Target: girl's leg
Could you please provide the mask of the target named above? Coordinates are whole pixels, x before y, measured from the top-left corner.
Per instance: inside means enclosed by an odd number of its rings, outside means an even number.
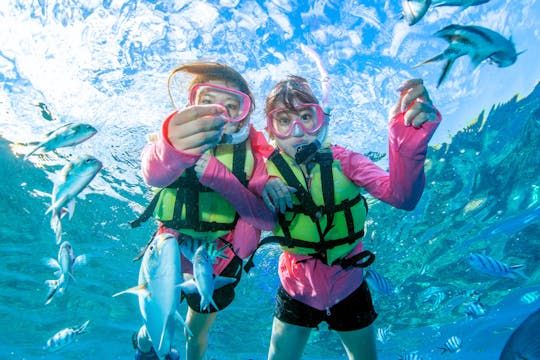
[[[338,332],[345,349],[348,356],[349,360],[377,360],[375,334],[373,324],[362,329],[351,331],[344,331]]]
[[[311,328],[294,325],[283,322],[274,317],[269,351],[268,360],[296,360],[301,358],[305,346],[309,337],[311,330]]]
[[[188,311],[186,319],[186,323],[188,327],[192,332],[194,336],[190,336],[185,330],[186,342],[186,360],[201,360],[208,346],[208,337],[210,328],[217,316],[217,312],[211,313],[199,313],[194,311],[188,307]]]

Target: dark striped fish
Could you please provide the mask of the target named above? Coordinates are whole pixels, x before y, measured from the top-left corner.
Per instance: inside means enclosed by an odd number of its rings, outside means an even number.
[[[521,269],[525,267],[524,265],[516,265],[510,266],[491,257],[485,255],[473,253],[468,256],[467,261],[471,267],[478,271],[492,276],[516,279],[518,275],[524,278],[524,279],[528,279],[528,277],[522,273]]]
[[[472,318],[474,319],[486,315],[487,311],[486,307],[480,302],[478,301],[474,301],[476,302],[469,303],[464,312],[465,314],[468,318]]]
[[[455,336],[452,336],[444,343],[442,347],[438,348],[442,350],[442,353],[448,352],[451,353],[456,353],[460,351],[462,346],[462,341],[459,337]]]
[[[71,328],[66,328],[58,332],[49,339],[48,339],[44,348],[45,350],[54,351],[59,350],[67,345],[72,343],[78,335],[85,333],[86,328],[89,324],[89,320],[80,326]]]
[[[366,271],[364,278],[368,285],[370,289],[372,289],[385,295],[390,295],[396,292],[395,290],[389,279],[388,279],[379,273],[371,269]]]
[[[403,355],[398,358],[398,360],[423,360],[423,358],[415,352],[411,353],[410,353],[403,356]]]

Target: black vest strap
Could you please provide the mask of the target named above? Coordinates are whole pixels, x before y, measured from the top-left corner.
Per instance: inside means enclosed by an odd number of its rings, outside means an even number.
[[[307,190],[300,182],[295,175],[292,170],[278,150],[276,149],[269,158],[276,166],[278,170],[282,175],[289,186],[291,186],[296,189],[295,195],[298,199],[305,214],[313,218],[321,215],[320,210],[321,210],[314,202],[311,196]]]
[[[179,228],[186,227],[200,232],[205,231],[232,230],[238,219],[237,213],[234,220],[231,224],[225,224],[201,221],[199,217],[199,194],[202,192],[211,192],[213,190],[201,184],[198,179],[193,167],[185,169],[184,174],[167,187],[177,190],[173,213],[173,219],[169,221],[162,221],[163,225],[170,228]],[[245,187],[248,184],[247,175],[244,170],[246,159],[246,141],[233,145],[233,156],[232,173]],[[141,215],[135,220],[129,223],[132,228],[138,227],[152,216],[156,207],[163,189],[160,189],[154,196],[150,203]],[[182,221],[182,210],[184,206],[186,219]]]

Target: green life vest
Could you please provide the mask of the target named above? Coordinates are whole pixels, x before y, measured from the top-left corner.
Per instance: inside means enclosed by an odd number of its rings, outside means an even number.
[[[141,217],[132,223],[132,227],[138,226],[142,222],[153,216],[165,226],[192,237],[210,241],[227,234],[233,229],[239,216],[233,206],[220,194],[200,183],[196,175],[193,167],[185,170],[179,178],[166,188],[156,189],[154,198]],[[219,144],[214,151],[214,157],[230,170],[245,187],[253,174],[254,160],[249,140],[238,144]]]
[[[311,255],[322,260],[326,264],[336,264],[343,260],[356,246],[364,235],[365,220],[367,213],[367,202],[361,194],[358,186],[353,183],[343,174],[340,163],[332,158],[331,149],[327,148],[319,151],[315,156],[307,180],[301,169],[291,157],[286,154],[281,154],[276,150],[267,162],[268,175],[280,177],[287,185],[296,188],[292,209],[287,209],[286,214],[280,214],[278,223],[273,231],[273,235],[278,239],[283,250],[291,253],[303,255]]]

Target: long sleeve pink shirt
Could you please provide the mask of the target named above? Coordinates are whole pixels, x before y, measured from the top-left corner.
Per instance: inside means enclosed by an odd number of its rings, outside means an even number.
[[[261,197],[267,177],[262,151],[268,146],[264,135],[251,127],[249,137],[254,159],[254,170],[247,187],[243,186],[240,182],[222,163],[212,156],[204,173],[200,180],[201,183],[222,195],[236,210],[241,217],[234,231],[239,234],[228,234],[227,240],[232,242],[237,253],[242,257],[246,257],[256,248],[260,235],[260,230],[272,230],[275,224],[275,216],[268,208]],[[168,139],[167,131],[169,122],[176,113],[172,113],[166,118],[156,141],[147,145],[142,151],[142,174],[145,181],[148,185],[156,187],[166,187],[172,183],[188,168],[194,166],[200,156],[185,153],[174,148]],[[230,261],[219,261],[214,267],[214,271],[217,275]]]
[[[403,114],[399,114],[391,120],[389,128],[389,173],[382,169],[364,155],[350,151],[338,146],[332,146],[333,157],[340,162],[344,174],[353,182],[375,197],[395,207],[406,210],[414,209],[421,197],[425,183],[424,165],[428,143],[440,122],[440,113],[438,122],[425,122],[421,128],[408,127],[403,124]],[[300,255],[295,255],[285,251],[280,257],[279,266],[279,276],[284,289],[295,299],[320,310],[328,309],[343,300],[361,285],[363,278],[363,272],[361,268],[354,268],[346,271],[340,266],[329,266],[316,259]],[[361,242],[350,255],[357,254],[363,250],[363,246]]]

